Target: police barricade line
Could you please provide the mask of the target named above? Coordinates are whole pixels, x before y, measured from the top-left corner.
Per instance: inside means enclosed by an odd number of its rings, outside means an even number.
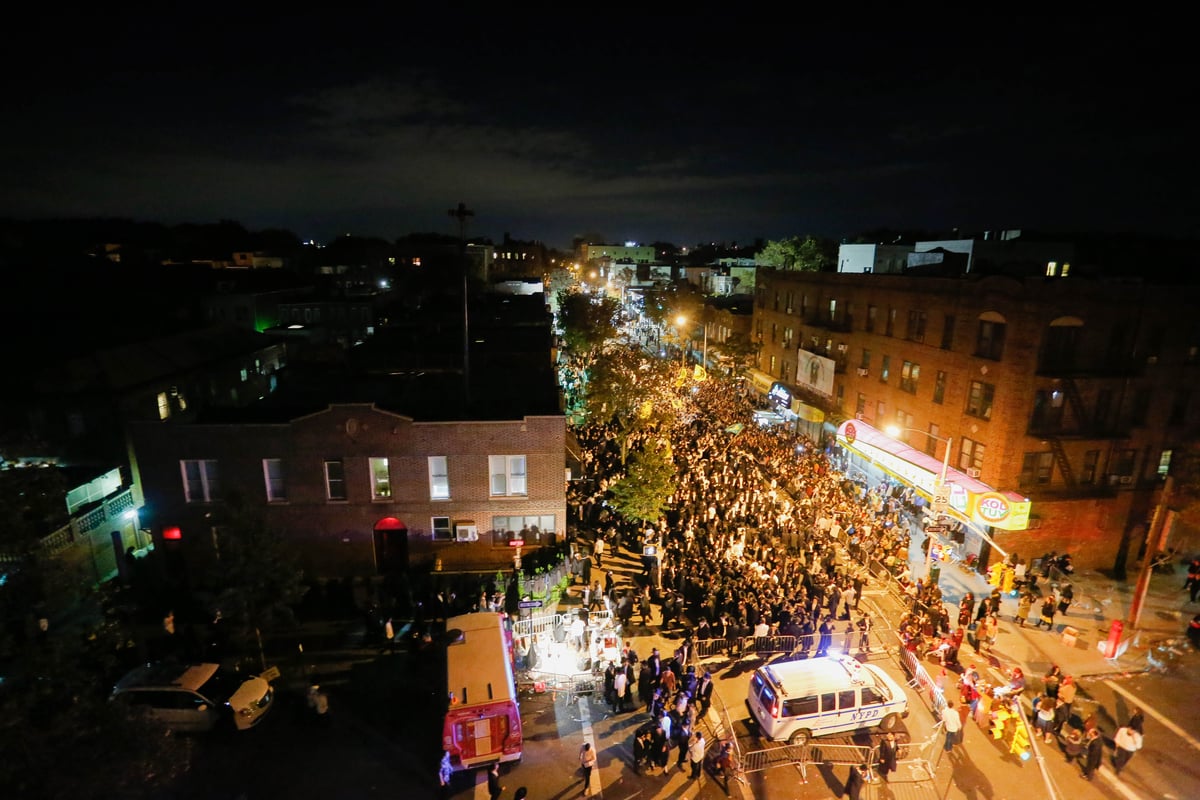
[[[517,620],[513,623],[512,628],[514,636],[533,636],[552,632],[555,628],[564,624],[561,614],[543,614]]]
[[[908,685],[919,692],[928,703],[935,716],[939,716],[946,705],[944,690],[938,686],[923,665],[917,658],[917,654],[910,650],[901,641],[899,650],[906,673],[910,676]]]
[[[890,784],[912,783],[932,785],[935,779],[935,772],[931,757],[935,747],[941,743],[942,722],[937,722],[928,738],[919,742],[901,742],[898,748],[896,764],[896,770],[887,777]],[[874,755],[878,761],[878,747]]]
[[[743,772],[758,772],[781,766],[795,766],[800,768],[802,775],[806,777],[808,764],[848,765],[857,766],[865,764],[869,769],[873,767],[875,756],[875,747],[869,746],[838,744],[791,744],[783,743],[771,747],[746,752],[742,757]]]

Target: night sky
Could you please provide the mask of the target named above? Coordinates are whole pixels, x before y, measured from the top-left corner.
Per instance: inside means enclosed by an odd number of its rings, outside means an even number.
[[[1153,233],[1197,236],[1195,45],[1183,40],[1183,24],[1037,18],[896,25],[859,18],[811,20],[800,14],[745,23],[697,8],[686,17],[586,19],[570,7],[535,23],[456,8],[456,16],[355,10],[326,4],[325,15],[296,9],[281,17],[217,3],[151,17],[129,11],[69,13],[52,7],[53,18],[12,25],[3,61],[4,123],[0,128],[0,215],[19,219],[108,216],[166,223],[236,221],[251,229],[284,228],[319,243],[345,233],[393,238],[411,232],[459,232],[447,211],[461,201],[475,211],[468,235],[539,240],[566,247],[575,235],[603,241],[740,242],[811,233],[836,239],[879,228],[971,231],[1006,228]]]

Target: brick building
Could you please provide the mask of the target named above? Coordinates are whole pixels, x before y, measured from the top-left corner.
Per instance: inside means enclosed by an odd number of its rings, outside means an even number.
[[[1035,267],[996,273],[888,274],[810,273],[760,270],[752,333],[762,346],[757,366],[764,376],[788,389],[788,403],[823,410],[828,420],[817,432],[830,437],[845,420],[859,420],[879,432],[890,426],[911,429],[889,439],[888,453],[910,452],[924,482],[909,480],[928,496],[933,474],[946,462],[948,482],[1030,501],[1028,523],[1021,529],[992,528],[960,514],[968,549],[989,556],[985,535],[1005,550],[1032,560],[1047,551],[1070,552],[1084,568],[1106,568],[1136,558],[1174,450],[1195,437],[1195,401],[1200,395],[1200,327],[1195,318],[1197,287],[1142,278],[1085,276],[1051,260]],[[1184,546],[1190,533],[1177,526],[1168,544]]]
[[[445,571],[500,568],[513,565],[514,539],[524,539],[523,552],[561,540],[565,532],[565,419],[561,414],[501,420],[420,421],[365,403],[334,404],[304,415],[175,425],[133,424],[131,430],[132,459],[145,496],[156,544],[184,553],[190,568],[211,559],[220,531],[213,532],[208,515],[229,488],[238,490],[263,512],[268,527],[283,533],[309,574],[320,577],[372,575],[440,562]]]

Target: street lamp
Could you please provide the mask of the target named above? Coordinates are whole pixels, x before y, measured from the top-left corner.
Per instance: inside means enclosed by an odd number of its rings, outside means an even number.
[[[934,512],[941,513],[945,506],[945,500],[939,498],[940,491],[946,484],[952,437],[943,437],[928,431],[908,427],[888,426],[884,431],[894,438],[898,438],[901,433],[906,431],[911,432],[922,433],[932,439],[946,443],[941,472],[937,477],[934,486],[933,498]],[[925,554],[925,577],[929,579],[931,567],[932,541],[930,541]],[[926,535],[928,540],[930,535],[927,531]]]
[[[703,335],[702,358],[702,364],[706,370],[707,368],[707,326],[702,324]],[[680,314],[676,319],[677,326],[682,329],[682,327],[688,323],[688,318],[684,315]]]

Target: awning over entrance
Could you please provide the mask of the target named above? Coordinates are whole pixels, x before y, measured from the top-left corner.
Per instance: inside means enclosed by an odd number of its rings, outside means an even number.
[[[943,467],[941,461],[858,420],[847,420],[837,427],[837,441],[839,445],[866,458],[894,476],[918,489],[931,500]],[[1005,530],[1023,530],[1027,528],[1031,504],[1023,495],[1008,491],[1000,491],[951,467],[946,471],[946,484],[949,488],[949,513],[961,519]]]
[[[793,401],[793,409],[797,416],[809,422],[817,423],[821,423],[825,421],[825,414],[822,410],[799,401]]]
[[[758,392],[765,394],[769,392],[775,380],[772,376],[760,370],[751,368],[748,373],[751,383]]]

